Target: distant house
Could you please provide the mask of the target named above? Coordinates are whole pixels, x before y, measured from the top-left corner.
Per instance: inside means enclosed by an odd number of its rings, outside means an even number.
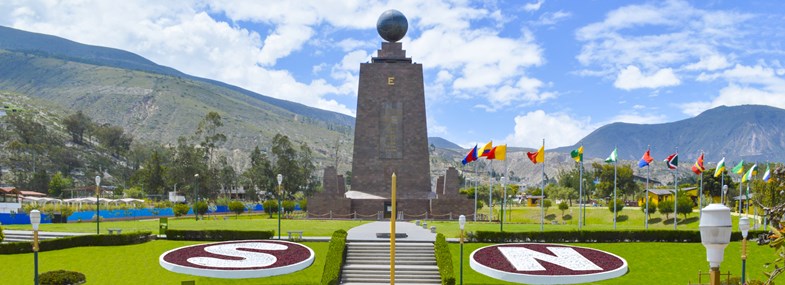
[[[673,201],[673,189],[649,189],[648,197],[649,197],[654,205],[658,205],[662,201]],[[686,187],[681,189],[680,188],[680,193],[686,194],[692,201],[694,206],[698,206],[698,187]],[[644,199],[639,199],[638,204],[640,206],[644,206],[646,202]]]
[[[14,187],[0,187],[0,213],[5,213],[18,212],[21,207],[22,194],[20,190],[19,190]]]

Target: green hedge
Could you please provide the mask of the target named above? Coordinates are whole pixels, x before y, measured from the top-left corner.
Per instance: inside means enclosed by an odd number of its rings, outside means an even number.
[[[172,240],[208,241],[221,241],[240,240],[263,239],[269,239],[274,236],[274,231],[246,231],[224,230],[183,230],[167,229],[166,233],[167,239]]]
[[[440,275],[442,284],[445,285],[455,285],[456,282],[451,253],[449,249],[448,244],[443,234],[437,234],[434,246],[436,260]]]
[[[333,234],[328,247],[325,264],[321,281],[321,285],[335,285],[339,284],[340,273],[343,264],[346,245],[347,232],[343,230],[336,230]]]
[[[1,243],[4,239],[4,235],[2,226],[0,226],[0,241]]]
[[[699,231],[677,230],[603,230],[599,231],[557,231],[535,232],[506,232],[476,231],[470,238],[471,242],[492,243],[517,242],[555,242],[559,243],[580,242],[692,242],[701,242]],[[740,232],[733,232],[731,236],[731,241],[738,241],[742,239]],[[750,231],[748,238],[753,238],[766,231]]]
[[[86,279],[85,275],[79,272],[60,270],[55,271],[51,271],[43,273],[39,275],[39,283],[42,285],[59,285],[80,284],[85,283]]]
[[[149,241],[152,237],[150,232],[138,232],[134,233],[127,233],[115,235],[88,235],[68,237],[48,240],[43,240],[39,242],[39,251],[45,251],[65,249],[69,248],[87,246],[113,246],[137,244]],[[14,242],[12,243],[0,244],[0,254],[7,254],[32,253],[32,242]]]

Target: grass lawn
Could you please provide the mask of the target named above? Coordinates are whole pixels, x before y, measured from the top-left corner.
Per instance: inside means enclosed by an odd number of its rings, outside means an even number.
[[[699,269],[706,273],[709,267],[706,257],[706,251],[702,244],[698,243],[603,243],[581,244],[572,244],[573,245],[593,248],[610,252],[620,256],[628,262],[628,273],[622,277],[598,282],[591,284],[687,284],[691,282],[697,285]],[[773,261],[775,257],[772,249],[766,246],[748,243],[749,248],[747,264],[747,280],[753,279],[764,280],[763,271],[773,270],[764,267],[764,263]],[[477,272],[469,267],[469,256],[475,249],[492,244],[464,244],[464,284],[515,284],[488,277]],[[725,259],[721,265],[722,273],[731,272],[732,276],[739,277],[741,272],[741,242],[733,242],[725,249]],[[460,249],[459,244],[450,243],[450,247],[453,257],[457,285],[459,276],[459,256]],[[708,274],[701,281],[708,285]]]
[[[540,231],[540,209],[532,207],[516,207],[509,211],[505,211],[504,231],[521,232]],[[578,229],[578,207],[573,207],[565,211],[565,215],[563,218],[560,210],[551,207],[546,213],[544,227],[544,231],[566,231]],[[586,212],[587,219],[583,230],[613,230],[613,213],[609,211],[607,207],[587,207]],[[645,230],[644,215],[639,208],[626,208],[618,213],[617,224],[617,230]],[[437,231],[448,237],[459,237],[459,229],[457,225],[457,216],[454,221],[427,221],[429,226],[437,226]],[[669,215],[669,219],[665,219],[664,215],[658,213],[650,215],[649,229],[673,230],[673,215]],[[687,220],[683,215],[679,215],[677,227],[680,230],[698,230],[699,220],[699,214],[696,209],[692,214],[687,215]],[[491,222],[477,222],[467,221],[465,231],[500,231],[500,225],[499,221]],[[738,216],[732,216],[733,223],[735,231],[738,220]],[[494,219],[498,218],[499,211],[497,207],[494,215]],[[479,213],[487,213],[487,208],[478,210]]]
[[[303,244],[314,250],[316,256],[313,264],[304,270],[290,274],[264,278],[248,279],[220,279],[194,276],[170,272],[162,268],[158,262],[159,256],[169,250],[183,246],[201,243],[199,242],[158,240],[142,244],[125,246],[101,247],[85,247],[43,252],[39,253],[39,273],[62,269],[80,272],[86,274],[87,284],[179,284],[183,281],[195,280],[197,284],[280,284],[319,284],[324,266],[328,242],[304,242]],[[33,280],[33,254],[16,254],[14,255],[0,255],[3,266],[0,266],[0,276],[2,276],[2,284],[31,284]]]
[[[265,215],[240,215],[238,219],[233,215],[229,215],[226,220],[220,215],[217,220],[211,218],[197,221],[192,217],[169,218],[169,228],[184,230],[212,230],[216,229],[233,230],[269,230],[278,231],[278,221],[275,215],[272,219]],[[348,230],[353,227],[370,222],[371,221],[335,220],[326,221],[322,220],[286,219],[281,219],[282,236],[286,236],[286,230],[302,230],[304,236],[331,236],[334,231],[340,229]],[[102,221],[100,225],[102,234],[106,234],[108,228],[121,228],[124,232],[147,231],[158,233],[159,219],[147,219],[149,220],[125,221]],[[83,222],[79,223],[55,224],[40,224],[40,231],[96,233],[96,222]],[[31,225],[3,225],[4,229],[15,230],[31,230]]]

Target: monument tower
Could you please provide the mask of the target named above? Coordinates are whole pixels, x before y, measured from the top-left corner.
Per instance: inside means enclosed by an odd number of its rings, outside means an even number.
[[[336,173],[336,167],[330,166],[324,170],[323,191],[309,199],[309,211],[316,217],[383,217],[389,217],[391,200],[391,177],[394,172],[397,177],[397,210],[411,216],[441,214],[441,218],[447,218],[473,214],[473,201],[459,194],[459,172],[453,168],[448,169],[443,176],[437,179],[436,191],[432,190],[425,107],[423,69],[421,64],[413,63],[411,58],[407,58],[400,42],[407,32],[408,22],[403,14],[395,10],[388,10],[382,14],[377,22],[377,31],[385,41],[369,63],[361,63],[360,67],[351,182],[351,191],[345,192],[344,178]]]
[[[413,63],[411,58],[407,58],[399,40],[403,38],[408,28],[407,19],[397,10],[388,10],[381,15],[377,23],[378,34],[386,41],[370,63],[362,63],[360,67],[357,108],[352,167],[352,190],[388,198],[391,192],[390,177],[394,171],[399,179],[397,192],[400,199],[427,199],[431,186],[422,64]]]

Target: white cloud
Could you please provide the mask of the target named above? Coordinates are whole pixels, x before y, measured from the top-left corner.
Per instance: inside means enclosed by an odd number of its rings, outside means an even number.
[[[572,15],[571,13],[560,10],[561,11],[543,13],[538,20],[532,24],[542,26],[547,26],[554,25],[562,21],[569,19]]]
[[[515,124],[513,133],[504,139],[511,145],[526,147],[539,147],[542,143],[542,139],[545,139],[546,148],[566,146],[572,145],[595,129],[597,127],[590,124],[590,119],[576,119],[565,113],[547,113],[542,110],[536,110],[523,115],[516,116],[514,120]]]
[[[720,90],[718,95],[709,101],[702,101],[690,102],[682,105],[682,112],[692,116],[699,114],[708,109],[720,106],[732,106],[750,104],[767,105],[785,109],[785,79],[777,72],[776,63],[774,68],[763,64],[759,64],[754,66],[737,65],[731,69],[727,69],[719,73],[705,75],[706,80],[712,80],[720,78],[727,80],[730,84]]]
[[[544,0],[537,0],[537,2],[533,3],[528,3],[524,5],[524,10],[528,12],[531,12],[539,10],[544,2]]]
[[[636,124],[653,124],[662,123],[666,122],[668,118],[664,115],[642,115],[634,113],[623,113],[615,116],[609,121],[606,123],[609,124],[615,122],[620,122]]]
[[[635,66],[631,65],[620,72],[614,84],[614,87],[625,90],[629,90],[643,88],[651,88],[651,89],[670,86],[675,86],[680,84],[680,80],[676,77],[671,68],[665,68],[659,70],[653,74],[647,75],[642,74],[640,69]]]
[[[712,71],[725,68],[731,65],[724,56],[720,55],[711,55],[707,57],[701,58],[699,62],[685,66],[685,69],[690,70],[705,70]]]

